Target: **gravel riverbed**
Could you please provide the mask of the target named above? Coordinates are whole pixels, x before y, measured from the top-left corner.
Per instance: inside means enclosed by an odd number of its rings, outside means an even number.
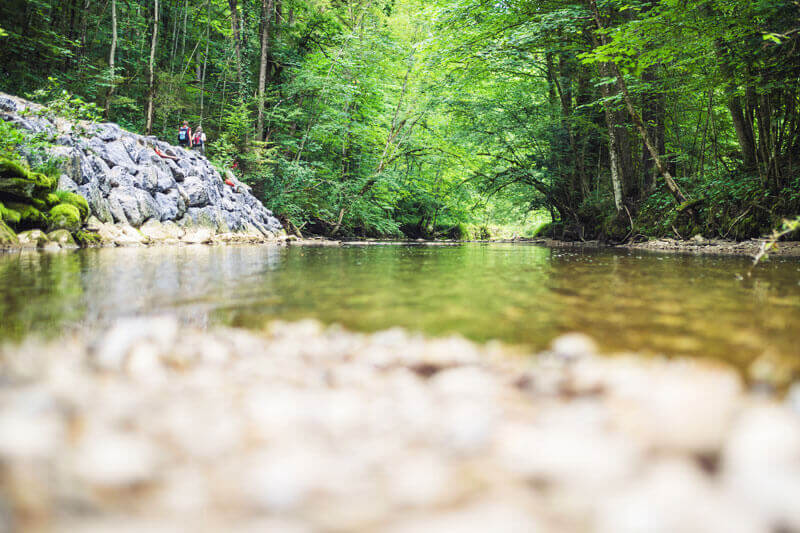
[[[196,330],[165,317],[130,319],[91,336],[79,335],[44,344],[36,341],[0,349],[0,531],[125,532],[129,531],[390,532],[603,532],[686,532],[767,533],[800,531],[800,391],[796,387],[782,400],[747,393],[735,371],[700,361],[598,355],[591,340],[575,333],[556,339],[551,350],[531,357],[494,344],[480,346],[459,338],[427,339],[397,329],[369,335],[352,333],[311,322],[275,323],[262,335],[235,329]]]

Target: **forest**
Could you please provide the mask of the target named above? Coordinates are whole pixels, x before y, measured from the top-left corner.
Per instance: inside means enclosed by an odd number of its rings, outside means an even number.
[[[208,156],[219,169],[232,169],[285,224],[313,234],[340,237],[478,238],[548,234],[561,239],[599,239],[614,243],[650,236],[748,238],[764,235],[800,210],[800,3],[788,0],[306,0],[5,0],[0,6],[0,91],[37,100],[78,118],[119,123],[122,127],[177,143],[177,129],[184,120],[208,133]]]

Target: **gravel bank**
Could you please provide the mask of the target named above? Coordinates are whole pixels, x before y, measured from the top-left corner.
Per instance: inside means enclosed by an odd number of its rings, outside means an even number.
[[[663,238],[621,245],[609,245],[594,241],[561,241],[549,239],[532,240],[531,242],[552,247],[581,248],[594,248],[603,247],[654,251],[658,252],[721,255],[734,255],[754,257],[758,254],[763,241],[755,239],[741,242],[717,239],[708,239],[698,238],[686,240],[682,240]],[[778,242],[777,248],[769,252],[769,256],[800,257],[800,242],[794,241]]]
[[[498,345],[479,346],[459,338],[428,340],[395,330],[365,336],[307,322],[274,325],[262,336],[238,330],[199,331],[183,327],[167,317],[124,321],[92,338],[71,338],[47,345],[31,343],[0,349],[0,531],[188,531],[361,532],[703,532],[750,533],[800,530],[800,390],[780,402],[747,394],[734,372],[697,361],[598,357],[590,340],[577,334],[557,338],[551,351],[532,357],[511,354]]]

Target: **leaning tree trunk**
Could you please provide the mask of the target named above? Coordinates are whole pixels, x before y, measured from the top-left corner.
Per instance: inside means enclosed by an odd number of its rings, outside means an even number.
[[[146,123],[146,134],[151,136],[152,130],[155,89],[155,82],[154,69],[155,55],[157,44],[159,17],[159,5],[158,0],[155,0],[153,32],[151,46],[149,62],[149,84],[147,110]]]
[[[117,23],[116,0],[112,0],[111,4],[112,16],[112,38],[109,56],[109,87],[106,95],[105,104],[105,116],[107,120],[109,118],[110,102],[115,86],[115,57],[117,41]]]
[[[634,108],[630,96],[627,86],[617,64],[612,62],[609,64],[616,79],[616,83],[623,96],[628,111],[639,133],[659,172],[665,180],[667,186],[675,200],[679,205],[685,203],[687,199],[665,165],[648,134],[642,122],[641,118]],[[597,6],[596,0],[588,0],[598,29],[601,33],[601,41],[604,45],[606,40],[602,33],[604,29]],[[694,211],[689,210],[694,217]]]

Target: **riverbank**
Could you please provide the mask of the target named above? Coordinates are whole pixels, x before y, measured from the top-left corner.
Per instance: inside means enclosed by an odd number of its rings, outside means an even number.
[[[32,531],[207,531],[558,532],[721,531],[750,533],[800,529],[800,390],[795,386],[785,401],[748,394],[734,371],[698,361],[599,356],[589,338],[579,335],[560,336],[549,351],[534,356],[511,352],[498,344],[476,345],[460,338],[426,339],[396,329],[365,336],[306,322],[272,325],[263,336],[235,329],[199,330],[181,326],[168,316],[123,321],[97,334],[64,338],[43,346],[36,342],[0,348],[0,529]]]
[[[615,249],[644,250],[656,252],[746,256],[755,257],[761,249],[764,239],[754,239],[740,242],[728,240],[699,238],[687,240],[665,239],[657,239],[640,242],[617,245],[612,245],[595,240],[579,241],[565,241],[548,238],[519,238],[513,239],[468,241],[450,240],[424,240],[388,241],[372,240],[344,241],[344,244],[355,246],[385,245],[424,246],[444,246],[471,243],[496,244],[515,244],[538,245],[555,248],[596,249],[600,248]],[[777,247],[769,252],[769,256],[800,257],[800,241],[786,241],[777,243]]]
[[[686,240],[681,240],[665,238],[618,245],[611,245],[594,240],[582,241],[564,241],[546,238],[548,239],[529,239],[500,242],[516,242],[542,245],[555,248],[586,248],[590,249],[603,248],[653,251],[655,252],[744,256],[755,257],[761,249],[764,239],[754,239],[739,242],[728,240],[699,238]],[[800,241],[783,241],[777,243],[776,247],[768,252],[770,256],[794,257],[800,257]]]

